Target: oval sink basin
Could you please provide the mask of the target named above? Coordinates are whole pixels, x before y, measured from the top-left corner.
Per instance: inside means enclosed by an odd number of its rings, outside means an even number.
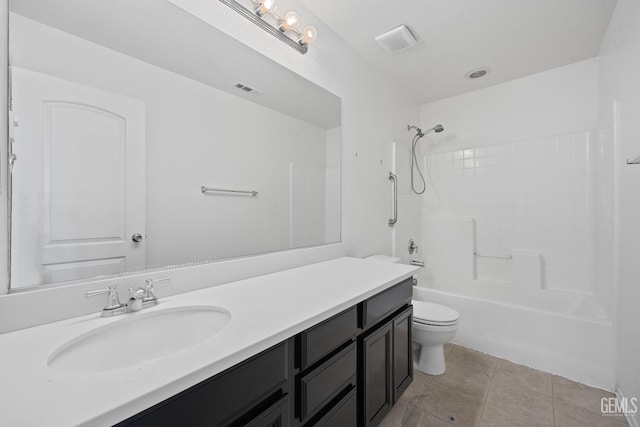
[[[225,327],[231,319],[231,314],[222,308],[207,306],[188,306],[154,311],[148,313],[140,312],[124,315],[121,320],[88,332],[66,343],[52,353],[48,360],[48,366],[55,370],[70,373],[93,373],[109,371],[133,366],[160,358],[196,345],[210,338]]]

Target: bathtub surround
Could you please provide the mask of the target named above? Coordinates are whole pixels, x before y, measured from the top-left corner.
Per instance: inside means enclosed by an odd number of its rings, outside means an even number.
[[[429,190],[422,199],[421,242],[425,267],[418,280],[420,298],[450,306],[460,311],[462,321],[456,339],[460,344],[613,391],[615,350],[613,264],[613,204],[614,146],[611,130],[598,128],[598,58],[585,61],[421,106],[421,124],[437,121],[447,123],[448,137],[423,152],[422,158],[429,170]]]
[[[434,153],[429,158],[432,192],[425,197],[424,208],[430,214],[423,221],[424,232],[429,238],[425,245],[424,255],[438,272],[433,272],[433,281],[450,285],[460,281],[448,274],[463,274],[479,281],[513,284],[513,288],[539,289],[587,297],[603,296],[592,306],[601,308],[593,313],[570,313],[606,321],[613,311],[611,283],[597,283],[607,289],[596,292],[595,258],[603,265],[607,253],[597,257],[595,214],[601,212],[599,225],[607,226],[605,214],[613,210],[612,186],[608,184],[613,176],[613,145],[598,132],[588,131],[524,141]],[[461,250],[448,251],[447,246]],[[602,179],[595,184],[596,175]]]

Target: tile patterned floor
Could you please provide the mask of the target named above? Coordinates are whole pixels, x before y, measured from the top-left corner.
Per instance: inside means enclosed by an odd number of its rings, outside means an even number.
[[[601,397],[614,397],[612,393],[580,384],[564,378],[516,364],[456,345],[445,345],[447,372],[439,376],[431,376],[415,370],[413,382],[383,421],[380,427],[448,427],[452,426],[469,427],[542,427],[546,426],[561,427],[623,427],[628,425],[623,416],[603,416],[600,411]]]

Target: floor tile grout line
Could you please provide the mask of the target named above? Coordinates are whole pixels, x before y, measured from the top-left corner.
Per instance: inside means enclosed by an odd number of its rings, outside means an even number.
[[[420,409],[422,410],[421,411],[434,417],[442,421],[442,422],[447,423],[447,420],[446,420],[439,416],[425,410]],[[446,361],[458,345],[452,344],[451,348],[447,352],[445,356],[445,363],[447,362]],[[434,376],[427,386],[425,390],[425,394],[424,397],[427,395],[426,390],[427,389],[433,385],[437,380],[438,376]]]
[[[486,393],[482,406],[479,419],[476,425],[478,426],[481,424],[483,416],[485,411],[486,405],[493,383],[499,360],[498,358],[494,357],[495,361],[495,365],[492,372],[489,385],[487,389]]]
[[[554,381],[554,377],[552,374],[551,378],[552,398],[552,415],[553,425],[554,427],[556,426],[556,422],[555,403],[555,392]]]
[[[441,421],[446,424],[449,424],[450,420],[448,420],[442,417],[425,410],[416,405],[416,409],[437,419]],[[451,344],[451,347],[445,356],[445,362],[452,353],[456,349],[461,347],[454,344]],[[426,389],[427,389],[437,382],[438,376],[434,376],[425,389],[425,394],[421,397],[426,397],[427,393],[426,394]]]

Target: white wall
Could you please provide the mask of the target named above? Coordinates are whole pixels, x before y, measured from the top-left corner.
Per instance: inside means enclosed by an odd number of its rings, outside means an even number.
[[[617,244],[616,250],[619,255],[617,307],[617,362],[616,375],[618,391],[628,398],[640,398],[640,365],[638,361],[640,353],[640,264],[637,259],[640,252],[640,199],[639,195],[640,175],[640,165],[625,165],[625,159],[637,156],[640,152],[640,46],[640,3],[635,0],[619,0],[601,49],[600,86],[600,119],[602,127],[613,127],[617,152],[616,156],[618,209]],[[636,426],[640,424],[640,417],[636,414],[634,418]]]
[[[422,201],[422,255],[426,265],[419,286],[461,297],[450,302],[459,306],[463,320],[458,337],[465,344],[590,384],[611,389],[613,385],[614,340],[612,279],[614,259],[610,249],[613,244],[613,149],[608,131],[598,129],[598,59],[591,59],[488,88],[422,105],[420,123],[423,129],[442,122],[446,131],[420,143],[421,165],[428,159],[430,183]],[[520,329],[492,328],[490,337],[479,340],[476,325],[491,322],[481,303],[471,304],[472,298],[504,307],[522,308],[522,316],[517,315],[517,309],[502,310],[515,317],[504,321],[518,324]],[[538,325],[565,324],[551,335],[533,336]],[[597,352],[585,352],[596,329],[602,346]],[[511,260],[474,255],[479,254],[512,256]],[[527,312],[536,323],[520,322]]]
[[[420,110],[420,123],[425,129],[442,122],[446,131],[435,138],[442,141],[435,149],[435,151],[497,144],[571,133],[577,130],[594,129],[597,125],[598,103],[598,88],[597,84],[598,60],[594,58],[483,89],[423,105]]]
[[[22,17],[12,14],[13,65],[30,69],[142,100],[146,103],[147,247],[147,266],[159,266],[320,244],[325,242],[325,195],[327,130],[258,105]],[[254,190],[260,191],[257,198],[200,194],[200,186]],[[329,198],[339,196],[335,191]]]

